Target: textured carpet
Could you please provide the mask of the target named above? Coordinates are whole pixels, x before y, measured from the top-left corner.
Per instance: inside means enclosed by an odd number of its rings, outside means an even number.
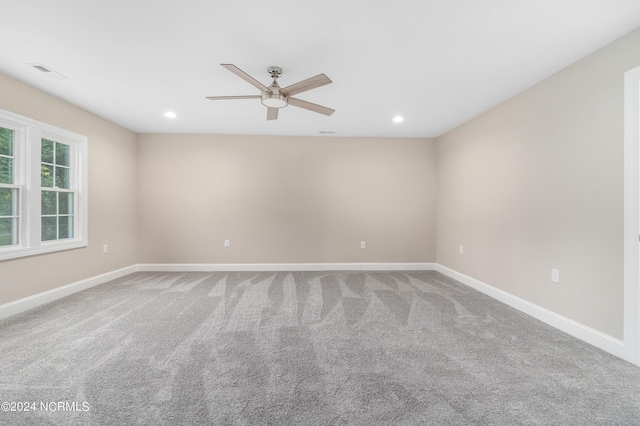
[[[15,402],[14,411],[0,412],[0,425],[126,424],[162,424],[387,425],[640,425],[640,369],[618,359],[435,272],[156,273],[135,273],[0,322],[0,401]]]

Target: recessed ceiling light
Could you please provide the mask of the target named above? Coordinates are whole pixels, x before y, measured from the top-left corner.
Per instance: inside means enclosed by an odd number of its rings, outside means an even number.
[[[404,121],[404,118],[402,116],[398,115],[394,117],[393,120],[394,123],[400,123]]]
[[[166,112],[165,112],[164,116],[168,118],[176,118],[177,116],[174,112],[170,111]]]

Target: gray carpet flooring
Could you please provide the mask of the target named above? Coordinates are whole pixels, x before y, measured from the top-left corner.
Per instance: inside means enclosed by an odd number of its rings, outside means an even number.
[[[13,411],[0,411],[0,425],[126,424],[163,425],[348,425],[640,425],[640,369],[567,335],[436,272],[245,272],[135,273],[0,322],[0,401],[14,402]]]

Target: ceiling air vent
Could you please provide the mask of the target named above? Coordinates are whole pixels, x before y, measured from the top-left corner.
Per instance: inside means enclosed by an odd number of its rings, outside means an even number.
[[[39,63],[30,63],[28,64],[27,64],[53,78],[58,79],[65,79],[68,78],[43,64]]]

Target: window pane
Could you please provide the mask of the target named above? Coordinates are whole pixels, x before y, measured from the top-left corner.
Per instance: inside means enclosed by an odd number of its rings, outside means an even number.
[[[6,157],[0,157],[0,183],[9,184],[13,184],[13,159]]]
[[[73,216],[59,216],[59,239],[73,238]]]
[[[55,240],[57,239],[57,217],[42,217],[42,241]]]
[[[48,163],[54,163],[54,148],[55,142],[45,139],[41,139],[41,162]]]
[[[18,243],[17,239],[18,219],[14,218],[0,218],[0,246],[14,245]]]
[[[4,128],[0,128],[0,155],[13,156],[13,145],[14,131],[9,129]]]
[[[64,144],[60,143],[55,143],[55,150],[56,151],[55,158],[55,164],[59,165],[68,166],[70,165],[69,159],[70,157],[70,149],[69,145]]]
[[[57,193],[53,191],[42,191],[41,196],[41,211],[42,215],[56,215],[57,213],[56,197]]]
[[[45,165],[41,165],[41,186],[44,187],[49,188],[53,187],[53,166]]]
[[[55,167],[55,183],[56,187],[61,188],[68,189],[70,188],[69,179],[69,168],[63,167]]]
[[[16,216],[18,210],[17,189],[0,188],[0,216]]]
[[[73,214],[74,210],[73,203],[73,199],[74,193],[58,192],[59,201],[58,208],[58,213],[62,215],[67,214]]]

